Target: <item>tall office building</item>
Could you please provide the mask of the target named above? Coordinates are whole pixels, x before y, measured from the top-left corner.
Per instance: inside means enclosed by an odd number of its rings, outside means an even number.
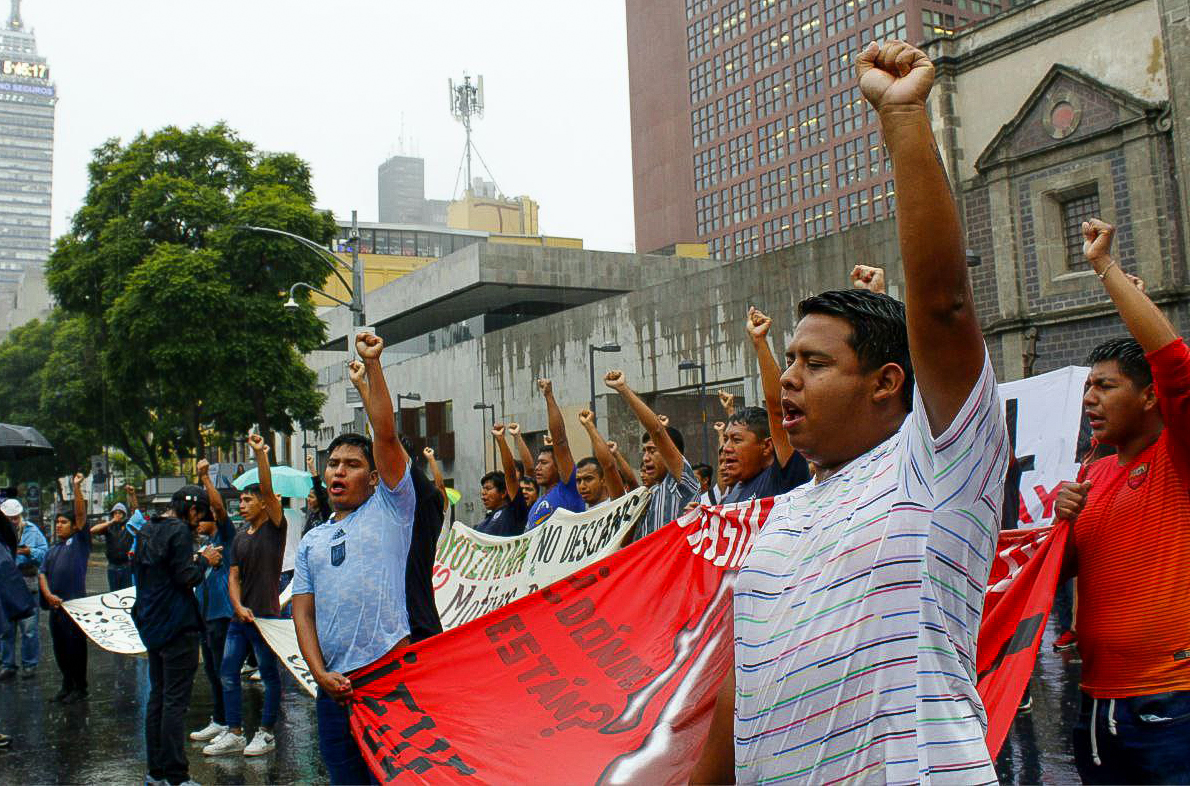
[[[423,223],[425,215],[425,168],[423,159],[415,157],[396,155],[383,162],[378,169],[378,205],[379,221],[383,223]]]
[[[707,243],[714,257],[737,258],[777,249],[892,213],[894,201],[892,177],[876,119],[856,87],[853,58],[865,43],[896,38],[920,43],[1007,7],[1008,0],[626,0],[637,251],[648,253],[697,239]]]
[[[0,34],[0,306],[11,310],[26,267],[43,268],[50,251],[52,166],[56,93],[45,58],[38,55],[33,34],[26,29],[21,17],[19,0],[12,0],[10,15]],[[26,281],[40,281],[41,276],[24,277]]]

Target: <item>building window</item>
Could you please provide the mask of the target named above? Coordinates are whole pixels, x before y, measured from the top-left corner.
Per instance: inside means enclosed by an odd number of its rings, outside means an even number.
[[[923,33],[927,38],[932,35],[936,37],[948,36],[952,34],[955,28],[955,18],[953,14],[944,14],[940,12],[929,10],[922,10]]]
[[[753,168],[755,161],[751,133],[747,132],[728,141],[728,148],[730,167],[730,173],[729,177],[733,179],[748,172]]]
[[[866,124],[874,120],[874,112],[872,117],[867,116],[870,108],[857,86],[831,96],[831,114],[833,137],[839,138],[859,129]]]
[[[830,233],[834,227],[834,212],[830,201],[804,209],[804,219],[803,217],[804,236],[807,241]]]
[[[715,110],[712,104],[695,109],[692,113],[692,134],[693,144],[696,149],[714,140],[718,134],[718,129],[714,121],[715,117]]]
[[[759,177],[760,184],[761,214],[767,214],[775,212],[784,208],[790,204],[790,181],[787,167],[779,166],[774,169],[762,173]]]
[[[753,48],[753,61],[754,71],[758,74],[778,63],[788,60],[791,47],[791,36],[787,19],[753,36],[752,40]]]
[[[809,201],[821,195],[830,188],[830,164],[828,151],[822,151],[802,158],[799,163],[801,179],[802,201]]]
[[[764,222],[763,226],[764,242],[765,251],[770,251],[788,246],[792,241],[792,225],[789,216],[782,216]]]
[[[724,126],[719,129],[719,135],[724,134],[751,124],[751,113],[752,101],[748,94],[749,90],[745,87],[726,96],[723,115]]]
[[[706,12],[712,4],[712,0],[686,0],[686,19],[692,19],[698,15]]]
[[[791,47],[790,54],[795,55],[818,44],[821,40],[822,32],[822,25],[817,2],[812,4],[791,16]]]
[[[829,84],[833,87],[837,85],[854,81],[853,57],[856,49],[856,36],[852,35],[841,39],[828,47],[827,54],[829,77]]]
[[[798,110],[797,117],[797,136],[802,149],[807,149],[826,142],[827,136],[825,103],[820,101],[808,105]]]
[[[956,5],[959,10],[969,10],[981,15],[992,15],[998,13],[1001,9],[999,3],[982,0],[957,0]]]
[[[778,120],[761,126],[757,130],[757,161],[760,166],[765,166],[783,158],[787,148],[787,129],[783,120]]]
[[[838,198],[838,222],[840,231],[848,226],[863,223],[869,219],[871,207],[869,193],[865,188],[859,191]]]
[[[754,85],[756,102],[756,113],[758,118],[763,118],[785,108],[792,90],[791,69],[786,67],[758,80]]]
[[[1084,188],[1075,195],[1061,200],[1062,222],[1066,252],[1067,268],[1071,270],[1084,268],[1082,223],[1092,218],[1098,218],[1101,210],[1097,186],[1091,186],[1089,190]]]
[[[726,3],[722,9],[714,11],[710,16],[712,39],[712,48],[716,48],[733,40],[748,30],[748,13],[744,6],[744,0],[734,0]]]
[[[716,64],[709,59],[696,65],[690,69],[690,81],[691,103],[696,104],[700,103],[712,94],[714,84],[713,77]]]
[[[847,141],[834,147],[836,179],[837,188],[842,188],[866,178],[868,174],[867,167],[867,156],[868,150],[866,141],[862,136]]]
[[[712,187],[720,181],[719,161],[721,156],[725,155],[725,145],[721,143],[717,146],[712,146],[706,150],[695,153],[694,160],[695,186],[697,191],[702,191]]]
[[[798,104],[802,104],[811,97],[821,93],[823,86],[823,53],[819,50],[797,62],[794,67],[794,79],[796,100]]]
[[[828,3],[825,7],[825,34],[828,39],[839,33],[847,31],[854,26],[856,13],[856,0],[845,0],[845,2],[836,2]]]
[[[750,20],[754,27],[764,23],[788,11],[791,0],[751,0],[750,7]]]
[[[700,59],[711,51],[710,24],[709,16],[697,20],[687,27],[688,51],[688,61],[692,63]]]
[[[730,188],[724,190],[725,225],[741,224],[757,217],[756,194],[756,179],[749,179],[740,183],[733,184]]]
[[[737,259],[758,253],[758,242],[759,234],[758,227],[754,225],[742,229],[736,232],[731,236],[732,240],[733,249],[732,258]]]
[[[714,88],[716,93],[749,77],[749,54],[746,44],[738,44],[713,57],[713,61],[715,83]]]
[[[872,40],[879,42],[894,40],[906,40],[906,17],[903,11],[876,23],[872,28]]]

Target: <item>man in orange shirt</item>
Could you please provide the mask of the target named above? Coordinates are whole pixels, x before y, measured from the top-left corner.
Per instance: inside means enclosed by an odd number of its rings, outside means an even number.
[[[1073,522],[1064,575],[1078,575],[1077,641],[1083,660],[1083,701],[1074,739],[1077,766],[1085,783],[1190,783],[1190,521],[1190,350],[1136,280],[1123,272],[1109,254],[1114,228],[1099,220],[1083,223],[1084,253],[1119,311],[1133,338],[1108,341],[1094,350],[1083,402],[1095,439],[1119,452],[1088,465],[1079,482],[1065,484],[1057,502],[1058,515]]]

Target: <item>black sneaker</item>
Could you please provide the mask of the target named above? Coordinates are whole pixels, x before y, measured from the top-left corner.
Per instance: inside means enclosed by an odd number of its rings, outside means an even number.
[[[6,667],[0,670],[0,681],[7,681],[15,678],[17,674],[17,669]]]
[[[49,699],[50,702],[61,702],[74,691],[64,685],[54,696]]]
[[[74,704],[87,699],[89,694],[86,690],[73,690],[66,695],[60,702],[64,705]]]

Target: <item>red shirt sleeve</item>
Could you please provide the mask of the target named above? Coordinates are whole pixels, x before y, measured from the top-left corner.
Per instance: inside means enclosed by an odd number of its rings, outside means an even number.
[[[1164,423],[1165,433],[1171,456],[1180,475],[1190,484],[1190,347],[1179,337],[1166,346],[1147,355],[1153,374],[1158,400]]]

